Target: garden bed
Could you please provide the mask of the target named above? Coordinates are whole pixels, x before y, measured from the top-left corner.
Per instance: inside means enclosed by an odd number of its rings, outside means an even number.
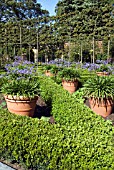
[[[83,105],[73,98],[69,93],[62,89],[62,87],[54,83],[51,79],[45,78],[40,78],[41,90],[41,97],[37,103],[36,112],[34,118],[25,117],[17,116],[8,112],[4,109],[1,110],[1,120],[1,127],[0,125],[2,137],[0,140],[1,146],[1,158],[7,159],[13,160],[22,165],[28,169],[37,170],[38,168],[41,169],[63,170],[68,168],[72,170],[75,169],[96,169],[104,167],[104,169],[109,169],[114,168],[113,161],[113,141],[114,129],[111,122],[105,120],[99,116],[95,114],[87,107]],[[51,124],[47,122],[37,118],[37,116],[39,117],[38,111],[40,111],[39,114],[43,113],[44,116],[49,116],[53,115],[55,124]]]
[[[49,120],[50,123],[55,123],[54,117],[52,116],[51,111],[51,106],[48,106],[42,98],[40,95],[37,101],[34,115],[33,119],[34,118],[39,118],[39,120],[42,116],[44,119],[45,120]],[[112,121],[112,122],[114,126],[114,106],[112,112],[109,116],[108,116],[105,118],[103,119],[108,120]],[[2,95],[1,93],[0,95],[0,105],[2,108],[6,108],[6,103],[3,96]],[[88,100],[85,101],[86,106],[88,106],[90,108]]]
[[[39,118],[44,117],[48,119],[49,117],[49,122],[51,123],[55,123],[54,117],[51,115],[51,108],[49,105],[48,107],[44,100],[40,97],[39,97],[37,101],[36,110],[35,108],[34,118],[38,118],[41,119]],[[0,95],[0,107],[2,108],[6,108],[6,103],[3,96],[2,95],[1,93]],[[112,122],[114,126],[114,107],[111,114],[112,115],[110,115],[104,119],[108,120],[112,121]],[[88,100],[86,100],[85,104],[89,107],[90,107],[89,104]]]

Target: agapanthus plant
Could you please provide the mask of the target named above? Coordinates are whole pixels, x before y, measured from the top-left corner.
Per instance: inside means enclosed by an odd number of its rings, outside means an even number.
[[[19,60],[15,59],[17,60],[10,64],[8,64],[5,66],[6,70],[6,74],[2,76],[4,76],[4,83],[1,88],[1,92],[5,95],[12,95],[19,96],[30,97],[30,98],[35,96],[39,94],[39,88],[38,77],[35,77],[35,70],[34,66],[31,62]]]
[[[108,66],[104,64],[103,64],[101,65],[100,66],[100,67],[95,70],[98,72],[108,72],[109,70]]]
[[[58,67],[55,65],[48,64],[44,66],[45,71],[47,71],[47,70],[51,72],[52,74],[56,74],[58,71]]]
[[[14,78],[12,81],[8,81],[2,85],[1,90],[2,93],[6,96],[10,95],[11,96],[17,96],[17,97],[21,96],[31,98],[35,98],[33,97],[38,96],[40,91],[39,86],[38,78],[33,77],[33,78],[28,79],[24,78],[21,78],[16,81]]]
[[[33,63],[32,63],[28,61],[23,61],[19,59],[18,61],[17,58],[15,62],[14,60],[14,62],[10,64],[6,64],[5,66],[6,74],[7,72],[7,77],[14,79],[18,78],[17,79],[20,77],[24,77],[27,78],[32,76],[36,71],[34,67]]]
[[[92,98],[92,97],[96,99],[96,98],[100,100],[103,99],[110,98],[114,100],[114,78],[113,78],[109,76],[107,77],[97,76],[95,77],[91,77],[91,79],[88,79],[84,84],[82,90],[84,92],[84,96],[88,98]]]
[[[101,67],[97,64],[93,63],[84,63],[82,66],[83,69],[88,69],[90,71],[95,70],[100,68]]]
[[[111,61],[111,59],[107,59],[109,60],[96,60],[96,63],[100,64],[104,64],[105,65],[110,63]]]
[[[62,68],[64,69],[60,69],[62,70],[58,72],[58,76],[64,80],[69,81],[74,81],[80,78],[80,75],[78,70],[70,68]]]

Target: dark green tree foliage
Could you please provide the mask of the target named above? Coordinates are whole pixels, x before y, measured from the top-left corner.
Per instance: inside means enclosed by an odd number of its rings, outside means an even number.
[[[2,49],[1,53],[10,53],[10,55],[12,55],[14,50],[14,45],[16,48],[16,55],[20,47],[20,34],[21,36],[22,47],[24,46],[25,48],[28,47],[28,44],[32,45],[31,49],[34,45],[36,48],[37,44],[36,40],[36,35],[40,26],[41,26],[41,28],[47,23],[46,18],[50,17],[49,16],[49,12],[46,10],[44,10],[42,9],[40,4],[35,0],[28,0],[24,1],[20,0],[20,1],[8,0],[4,1],[5,0],[1,0],[0,3],[1,8],[0,9],[0,48]],[[12,54],[9,52],[12,51]]]
[[[90,50],[92,47],[92,42],[93,36],[98,42],[98,40],[102,40],[104,39],[108,41],[108,37],[110,34],[112,38],[114,35],[113,27],[114,25],[114,21],[113,12],[114,8],[113,3],[111,0],[110,1],[104,0],[96,0],[98,1],[92,0],[69,0],[71,1],[66,0],[62,0],[57,3],[55,11],[56,11],[56,15],[57,19],[56,21],[57,29],[59,37],[58,38],[60,43],[61,39],[60,39],[62,36],[62,42],[66,42],[72,44],[72,43],[76,44],[77,47],[81,46],[81,43],[88,44],[89,41]],[[70,44],[69,48],[70,54],[71,57],[72,50]],[[80,53],[79,50],[75,53]],[[67,55],[68,57],[68,53],[67,51]],[[85,41],[86,39],[87,43]]]
[[[37,0],[25,0],[27,1],[23,0],[18,1],[16,0],[1,0],[0,3],[0,21],[2,21],[6,22],[10,20],[14,20],[12,21],[18,20],[29,19],[36,18],[40,15],[44,15],[43,14],[47,15],[49,14],[48,11],[44,10],[41,9],[41,6],[38,2],[37,4]]]
[[[82,1],[84,0],[72,0],[68,1],[64,0],[63,1],[59,1],[57,5],[56,6],[56,13],[59,18],[58,23],[60,24],[64,31],[64,27],[65,29],[64,33],[65,32],[71,32],[71,35],[74,36],[81,35],[79,36],[86,35],[93,35],[100,36],[109,35],[109,33],[113,33],[113,28],[114,20],[111,14],[113,10],[113,6],[111,2],[107,2],[107,0],[100,0],[102,1],[97,0],[97,1],[88,0]],[[69,25],[71,29],[69,31]],[[66,27],[67,25],[67,29],[66,31]]]
[[[75,43],[76,45],[81,43],[83,39],[85,41],[88,37],[88,41],[92,40],[93,35],[97,39],[101,39],[105,37],[107,38],[110,35],[111,38],[114,34],[113,27],[114,23],[113,10],[114,9],[113,5],[113,1],[102,0],[98,1],[92,0],[63,0],[58,2],[56,6],[56,16],[49,17],[48,11],[42,9],[40,4],[35,0],[14,0],[0,0],[0,5],[0,46],[2,49],[3,53],[8,51],[9,52],[13,50],[15,44],[17,52],[20,47],[20,26],[21,28],[21,34],[22,47],[27,48],[29,43],[31,47],[37,47],[37,32],[38,34],[38,42],[39,52],[43,55],[48,55],[51,59],[54,54],[60,58],[62,54],[66,53],[64,47],[64,43],[67,42]]]

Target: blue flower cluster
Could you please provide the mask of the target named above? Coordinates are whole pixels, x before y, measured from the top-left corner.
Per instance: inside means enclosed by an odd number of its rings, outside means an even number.
[[[72,67],[79,69],[77,68],[88,69],[89,71],[93,71],[96,70],[94,71],[100,70],[100,68],[104,66],[106,68],[107,66],[107,68],[106,72],[108,70],[109,72],[113,74],[114,70],[113,72],[114,68],[114,65],[112,65],[108,64],[112,61],[110,59],[108,60],[96,60],[96,63],[88,63],[90,62],[86,63],[83,63],[81,67],[81,62],[71,62],[61,59],[54,59],[56,60],[52,60],[47,63],[47,66],[49,63],[49,65],[53,64],[51,65],[55,65],[59,67],[67,67],[71,66],[69,67],[74,66]]]
[[[59,67],[63,66],[66,67],[71,66],[72,63],[68,61],[61,59],[57,59],[49,61],[49,64],[55,64],[57,66],[61,66]]]
[[[22,78],[30,78],[36,71],[32,62],[28,61],[22,61],[21,57],[17,56],[16,55],[15,60],[14,62],[10,64],[6,64],[5,67],[6,73],[7,71],[7,77],[8,75],[11,79],[12,76],[12,79],[16,79],[17,78],[18,80]]]
[[[56,60],[51,60],[47,63],[46,64],[60,66],[58,67],[63,67],[61,66],[66,67],[75,66],[77,68],[78,66],[78,69],[81,65],[81,63],[79,62],[73,62],[67,61],[63,59],[54,59]],[[45,63],[43,64],[45,65]]]
[[[83,69],[88,69],[89,71],[96,70],[101,67],[100,66],[100,65],[92,63],[84,63],[82,66]]]
[[[96,60],[96,63],[101,64],[102,64],[106,65],[110,63],[110,60]]]

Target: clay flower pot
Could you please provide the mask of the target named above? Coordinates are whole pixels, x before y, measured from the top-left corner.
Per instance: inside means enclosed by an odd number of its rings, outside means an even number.
[[[90,107],[92,110],[94,112],[98,115],[100,115],[105,118],[106,117],[111,114],[113,106],[114,106],[114,101],[111,99],[102,99],[100,100],[92,98],[89,98],[89,101]]]
[[[97,72],[95,73],[99,76],[108,76],[109,74],[109,72]]]
[[[46,70],[45,73],[46,76],[53,77],[55,75],[53,74],[48,70]]]
[[[74,93],[77,89],[78,84],[78,80],[74,81],[70,81],[62,80],[62,84],[64,89],[67,90],[70,94]]]
[[[7,104],[7,109],[8,107],[9,112],[14,113],[18,115],[25,116],[33,117],[35,108],[36,106],[36,102],[38,98],[39,97],[35,97],[31,99],[26,97],[20,96],[21,97],[14,96],[14,97],[10,95],[6,96],[4,96]]]

